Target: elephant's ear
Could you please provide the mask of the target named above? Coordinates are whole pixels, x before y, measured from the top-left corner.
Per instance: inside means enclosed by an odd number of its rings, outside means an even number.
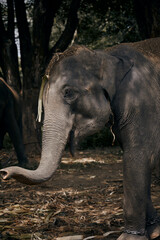
[[[44,88],[46,84],[47,81],[48,83],[48,77],[49,79],[48,75],[44,75],[42,79],[42,82],[39,95],[38,102],[38,106],[37,121],[40,122],[41,122],[42,110],[42,104],[43,94]]]
[[[112,100],[116,92],[116,90],[123,79],[128,75],[132,68],[134,64],[133,60],[126,56],[119,56],[115,54],[110,54],[106,53],[105,56],[103,56],[101,63],[101,84],[103,88],[107,93],[109,97],[110,100]]]

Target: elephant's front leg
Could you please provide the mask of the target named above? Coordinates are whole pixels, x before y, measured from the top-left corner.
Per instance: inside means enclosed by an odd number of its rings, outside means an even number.
[[[142,152],[136,149],[131,149],[133,150],[128,150],[124,152],[124,164],[123,168],[124,180],[124,208],[125,228],[124,233],[117,240],[145,240],[149,239],[147,235],[146,228],[146,214],[147,204],[148,190],[150,182],[150,172],[149,165],[146,161],[143,150]]]

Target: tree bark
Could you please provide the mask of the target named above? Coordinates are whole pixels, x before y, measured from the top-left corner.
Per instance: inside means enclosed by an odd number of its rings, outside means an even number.
[[[14,21],[14,13],[13,0],[7,0],[8,10],[8,24],[7,28],[8,34],[12,40],[13,42],[14,40],[14,24],[15,26]]]
[[[56,1],[50,0],[35,0],[34,8],[33,27],[33,47],[34,51],[33,58],[34,65],[33,66],[34,75],[33,86],[37,88],[38,87],[39,88],[41,84],[41,80],[46,66],[46,59],[48,55],[49,49],[49,41],[55,15],[61,4],[62,0],[54,0]]]
[[[17,22],[18,29],[20,42],[21,62],[22,71],[23,75],[23,88],[26,89],[30,89],[32,86],[33,79],[34,79],[32,70],[33,62],[32,53],[32,49],[31,38],[29,30],[28,21],[27,23],[26,9],[25,5],[24,0],[18,1],[20,0],[14,0],[15,4],[15,6]]]
[[[39,88],[34,88],[34,78],[35,74],[34,71],[33,50],[30,32],[29,33],[29,28],[27,20],[26,11],[26,7],[24,1],[24,0],[18,1],[20,0],[13,0],[15,1],[15,5],[16,15],[20,41],[21,63],[22,70],[23,76],[23,135],[25,148],[27,153],[31,153],[32,152],[36,153],[40,151],[39,143],[37,138],[36,123],[36,114],[37,104],[38,94]],[[39,68],[39,65],[35,67]]]
[[[37,101],[39,93],[39,89],[35,89],[31,88],[33,89],[28,89],[24,90],[23,95],[23,137],[24,135],[23,140],[25,147],[26,152],[30,154],[33,153],[40,153],[41,139],[41,124],[40,124],[36,121],[37,109]]]
[[[80,6],[80,4],[81,0],[72,0],[68,17],[67,23],[64,31],[55,45],[50,51],[50,53],[49,57],[50,57],[56,52],[62,52],[68,47],[72,40],[76,29],[77,29],[78,23],[78,15],[77,13]]]

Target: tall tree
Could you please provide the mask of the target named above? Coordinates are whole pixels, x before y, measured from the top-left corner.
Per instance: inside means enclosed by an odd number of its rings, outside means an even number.
[[[6,27],[5,26],[3,21],[2,20],[2,7],[0,3],[0,66],[7,82],[16,89],[18,90],[21,88],[21,84],[18,66],[18,61],[17,48],[15,43],[14,24],[14,14],[13,1],[11,0],[7,0],[8,10],[8,23]]]
[[[36,147],[38,150],[37,137],[37,125],[36,121],[37,103],[38,95],[42,77],[46,66],[54,52],[65,50],[71,42],[78,23],[78,19],[77,12],[79,8],[81,0],[75,0],[69,1],[70,5],[70,8],[68,12],[68,19],[62,35],[55,44],[56,45],[49,48],[49,44],[51,32],[54,25],[54,20],[64,0],[39,0],[31,1],[33,6],[32,21],[32,27],[30,27],[27,17],[26,5],[24,0],[7,0],[8,18],[7,20],[8,24],[8,30],[5,29],[2,13],[2,3],[0,3],[0,65],[5,78],[8,83],[23,91],[23,109],[24,141],[26,148],[28,145],[30,151],[33,146],[35,152]],[[14,13],[16,16],[16,20],[20,44],[20,66],[22,70],[22,81],[20,81],[20,74],[18,66],[18,60],[14,34],[15,28],[15,22]],[[21,82],[23,83],[21,87]]]

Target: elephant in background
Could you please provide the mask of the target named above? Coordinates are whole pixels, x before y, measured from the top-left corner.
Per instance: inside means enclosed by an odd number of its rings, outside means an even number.
[[[2,149],[3,145],[3,140],[6,133],[8,133],[14,146],[17,155],[19,166],[26,166],[28,162],[24,149],[22,135],[22,116],[20,99],[18,95],[15,90],[8,85],[1,77],[0,79],[0,149]]]
[[[20,182],[28,184],[37,184],[46,181],[52,177],[58,166],[65,146],[68,140],[72,150],[75,142],[88,135],[95,133],[105,125],[109,121],[112,115],[114,119],[112,129],[123,150],[124,200],[124,212],[125,226],[124,231],[117,240],[146,240],[156,238],[160,236],[160,220],[152,203],[151,196],[151,171],[157,160],[159,161],[160,147],[160,71],[158,57],[155,52],[160,48],[160,40],[158,37],[158,46],[154,53],[142,48],[145,42],[141,42],[133,44],[121,44],[106,51],[96,50],[90,50],[83,46],[72,46],[63,53],[57,54],[53,57],[46,71],[47,80],[43,91],[44,120],[42,146],[42,152],[40,164],[36,170],[29,170],[18,167],[11,167],[0,170],[2,177],[6,180],[12,177]]]

